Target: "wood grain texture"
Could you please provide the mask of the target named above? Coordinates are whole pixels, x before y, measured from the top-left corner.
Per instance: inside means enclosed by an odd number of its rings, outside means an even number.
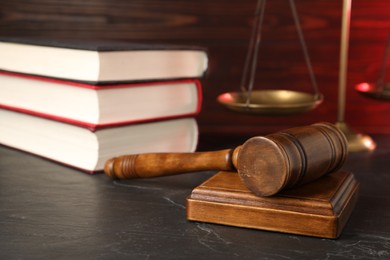
[[[81,2],[74,0],[65,1],[55,0],[10,1],[0,0],[0,36],[19,36],[92,39],[105,39],[197,45],[209,48],[210,62],[210,69],[204,81],[204,105],[198,121],[202,132],[233,132],[250,133],[269,132],[292,126],[308,124],[319,120],[335,122],[337,109],[338,68],[342,1],[334,0],[297,0],[296,3],[310,55],[320,90],[325,96],[325,102],[314,111],[301,115],[275,118],[237,114],[226,110],[216,102],[216,97],[222,92],[238,90],[252,23],[255,0],[230,1],[224,0],[211,1],[161,0],[144,1],[106,0]],[[390,112],[390,104],[364,98],[354,91],[354,85],[363,81],[376,81],[382,59],[385,41],[390,27],[390,2],[385,0],[353,0],[352,11],[347,91],[346,119],[352,127],[371,132],[390,132],[390,120],[387,120]],[[255,88],[282,88],[305,91],[311,91],[310,82],[287,1],[267,1],[267,6]]]
[[[199,186],[195,188],[187,199],[187,219],[196,221],[273,231],[328,238],[337,238],[341,233],[356,203],[358,195],[358,185],[352,173],[347,172],[337,172],[322,178],[310,184],[269,197],[256,197],[241,182],[237,174],[230,172],[219,172]]]
[[[310,182],[341,168],[348,156],[347,140],[343,134],[335,125],[328,123],[318,123],[312,125],[287,129],[270,135],[253,137],[234,149],[228,149],[217,151],[189,153],[152,153],[124,155],[112,158],[106,161],[104,169],[105,174],[111,178],[119,179],[147,178],[209,170],[232,171],[236,170],[248,189],[258,196],[271,196],[284,189]]]
[[[237,149],[226,149],[224,150],[209,152],[181,153],[151,153],[127,155],[120,156],[109,159],[105,164],[104,171],[106,175],[112,178],[117,179],[150,178],[153,177],[167,176],[176,174],[180,174],[198,171],[217,170],[234,170],[233,161],[232,157]]]
[[[370,153],[356,153],[350,155],[344,167],[346,171],[353,172],[360,184],[359,199],[339,239],[323,239],[244,228],[190,221],[186,221],[186,197],[191,194],[192,190],[211,177],[216,172],[209,172],[179,175],[162,178],[127,180],[111,180],[102,174],[91,176],[35,156],[0,146],[0,259],[174,259],[178,257],[185,259],[331,259],[388,259],[390,252],[389,246],[390,234],[390,198],[389,181],[390,135],[374,135],[375,140],[382,145]],[[239,135],[228,138],[218,134],[210,137],[203,145],[204,150],[219,149],[221,145],[232,146],[243,136]]]

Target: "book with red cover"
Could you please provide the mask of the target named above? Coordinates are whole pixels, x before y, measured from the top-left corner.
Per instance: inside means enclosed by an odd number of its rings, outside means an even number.
[[[196,148],[198,140],[198,127],[195,118],[191,117],[132,124],[92,130],[81,126],[58,121],[5,109],[0,109],[0,144],[20,150],[91,173],[103,171],[105,161],[116,156],[127,154],[158,152],[193,152]]]
[[[9,37],[0,37],[0,69],[8,71],[79,81],[83,81],[99,83],[103,82],[138,81],[155,81],[188,78],[201,78],[207,70],[208,64],[207,52],[204,48],[192,46],[181,46],[161,44],[90,40],[52,39]]]
[[[0,108],[21,112],[78,125],[94,129],[174,118],[194,116],[200,112],[202,103],[202,90],[200,81],[196,79],[175,80],[171,81],[127,83],[108,85],[96,85],[78,82],[0,71]]]

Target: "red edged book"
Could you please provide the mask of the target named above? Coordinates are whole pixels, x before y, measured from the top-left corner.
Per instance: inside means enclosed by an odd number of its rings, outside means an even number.
[[[59,39],[27,38],[19,37],[0,37],[0,70],[57,78],[98,83],[107,82],[156,81],[184,78],[201,78],[207,70],[208,64],[207,50],[197,46],[185,46],[164,44],[93,40]]]
[[[89,173],[93,173],[102,171],[107,160],[116,156],[127,154],[158,152],[195,152],[198,140],[198,130],[197,123],[194,117],[180,118],[125,125],[121,126],[97,129],[93,131],[87,128],[72,124],[5,109],[0,109],[0,144],[36,155]]]
[[[123,125],[181,117],[195,116],[200,112],[202,101],[202,90],[200,81],[193,79],[153,82],[145,82],[105,85],[97,85],[15,73],[0,71],[0,108],[16,111],[87,127],[93,130],[95,129]]]
[[[207,69],[208,59],[206,50],[195,46],[179,46],[122,42],[84,41],[47,39],[7,38],[1,37],[0,42],[0,118],[0,144],[28,152],[89,172],[101,171],[106,160],[112,157],[124,154],[154,152],[193,152],[197,146],[198,130],[194,116],[200,112],[202,101],[201,84],[197,79],[203,76]]]
[[[194,152],[198,141],[198,126],[194,117],[200,112],[202,101],[201,83],[197,80],[182,80],[105,85],[98,85],[6,72],[0,72],[0,144],[21,150],[91,173],[103,171],[105,161],[115,156],[126,154],[156,152]]]

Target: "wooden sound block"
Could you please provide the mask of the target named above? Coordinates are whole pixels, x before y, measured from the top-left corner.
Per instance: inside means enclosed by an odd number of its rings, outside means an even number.
[[[196,221],[273,231],[327,238],[337,238],[344,227],[357,201],[359,186],[352,173],[343,171],[335,172],[303,186],[291,190],[285,191],[270,197],[259,197],[250,192],[241,181],[237,173],[221,171],[216,174],[194,189],[187,199],[187,220]]]

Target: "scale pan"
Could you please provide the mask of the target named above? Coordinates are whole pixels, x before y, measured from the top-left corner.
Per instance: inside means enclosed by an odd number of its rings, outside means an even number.
[[[252,92],[250,102],[248,105],[246,104],[247,94],[240,92],[230,92],[222,94],[218,96],[218,102],[222,104],[229,109],[238,112],[251,114],[268,115],[274,116],[279,115],[290,115],[302,113],[309,111],[317,107],[323,100],[323,95],[321,94],[314,95],[306,93],[287,90],[257,90]]]
[[[384,87],[380,87],[373,83],[362,82],[364,83],[360,83],[355,86],[355,90],[363,96],[375,99],[384,100],[389,100],[390,102],[390,83],[385,83]]]

